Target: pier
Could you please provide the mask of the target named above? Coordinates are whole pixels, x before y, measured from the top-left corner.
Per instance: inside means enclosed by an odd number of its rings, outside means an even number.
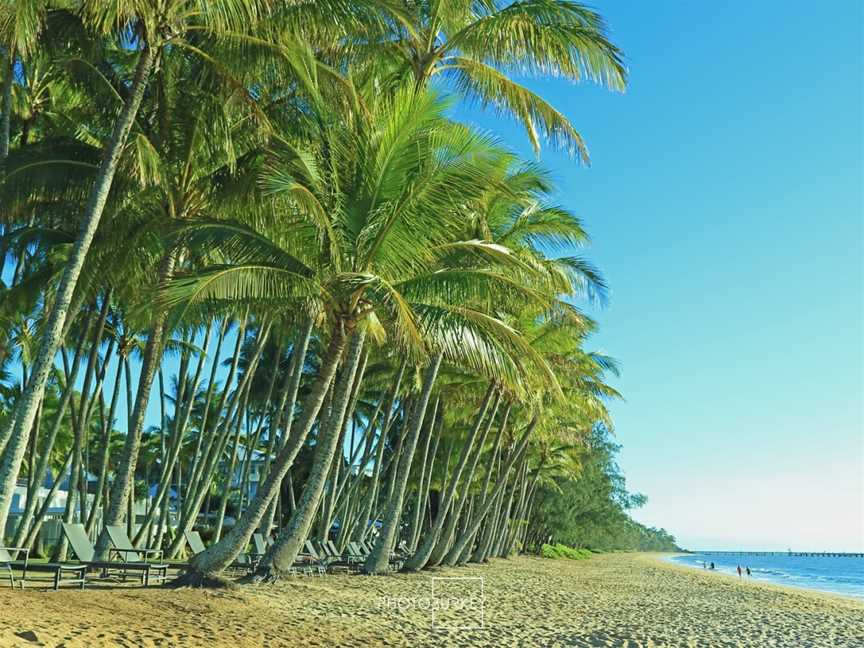
[[[687,553],[702,553],[715,555],[736,556],[779,556],[802,557],[828,557],[851,558],[864,558],[864,553],[828,552],[809,552],[787,551],[691,551]]]

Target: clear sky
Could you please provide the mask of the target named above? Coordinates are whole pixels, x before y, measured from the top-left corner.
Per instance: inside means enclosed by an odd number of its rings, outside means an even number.
[[[666,527],[688,548],[731,548],[864,550],[864,389],[862,225],[864,221],[862,7],[860,0],[828,2],[596,2],[629,62],[630,87],[624,96],[553,80],[528,83],[571,117],[591,149],[592,168],[579,168],[562,156],[544,152],[542,159],[561,183],[560,201],[582,216],[594,242],[587,254],[603,269],[612,287],[611,306],[597,315],[603,328],[592,343],[621,360],[624,375],[615,383],[627,400],[612,407],[629,488],[646,493],[650,502],[634,516],[646,524]],[[529,149],[516,126],[472,112],[471,120]]]

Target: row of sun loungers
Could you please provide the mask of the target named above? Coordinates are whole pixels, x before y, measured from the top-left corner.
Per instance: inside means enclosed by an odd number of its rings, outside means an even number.
[[[145,586],[155,581],[161,582],[167,578],[168,565],[161,561],[161,550],[149,550],[135,548],[129,539],[124,526],[111,526],[105,527],[112,545],[107,560],[95,560],[96,551],[82,524],[62,523],[62,529],[77,562],[34,562],[29,559],[29,550],[25,548],[7,547],[0,547],[0,567],[7,570],[11,587],[15,586],[14,571],[21,571],[19,585],[23,588],[29,573],[36,572],[49,573],[52,577],[53,589],[58,590],[61,584],[73,584],[85,588],[88,572],[99,570],[103,576],[119,572],[124,579],[131,572],[139,574],[141,581]],[[150,555],[156,555],[156,563],[148,560]],[[19,559],[23,553],[23,560]]]
[[[23,587],[29,572],[50,573],[53,589],[58,590],[61,584],[76,585],[83,589],[87,581],[88,572],[99,571],[102,578],[118,573],[124,580],[131,573],[137,574],[143,585],[164,582],[170,565],[163,561],[162,550],[136,548],[130,540],[124,526],[109,526],[105,529],[112,543],[107,560],[96,560],[96,550],[82,524],[62,523],[62,529],[78,562],[35,562],[29,559],[29,549],[0,546],[0,569],[7,569],[11,587],[15,586],[14,571],[22,572],[18,584]],[[349,542],[341,553],[332,540],[322,541],[306,540],[304,549],[291,569],[293,574],[324,575],[328,570],[341,569],[351,572],[357,572],[372,552],[372,543],[365,541]],[[274,540],[256,532],[253,536],[254,550],[240,555],[230,568],[253,573]],[[198,531],[187,531],[183,535],[194,555],[207,549]],[[400,570],[408,551],[403,541],[389,559],[391,569]]]

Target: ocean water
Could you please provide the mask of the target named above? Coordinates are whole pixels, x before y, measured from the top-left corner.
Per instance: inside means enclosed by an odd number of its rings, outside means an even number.
[[[864,599],[864,557],[838,557],[779,555],[732,555],[705,553],[693,553],[669,558],[674,563],[700,569],[704,569],[702,564],[714,562],[716,571],[737,576],[736,567],[740,565],[742,570],[749,565],[752,573],[751,579]]]

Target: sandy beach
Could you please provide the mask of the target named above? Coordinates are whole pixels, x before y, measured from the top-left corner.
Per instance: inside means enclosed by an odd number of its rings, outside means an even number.
[[[238,588],[226,591],[202,591],[95,585],[84,592],[0,589],[0,646],[102,647],[113,646],[229,646],[233,648],[273,646],[864,646],[864,602],[699,572],[662,562],[656,555],[608,554],[577,562],[522,557],[481,566],[394,577],[330,576],[290,580],[276,585]]]

